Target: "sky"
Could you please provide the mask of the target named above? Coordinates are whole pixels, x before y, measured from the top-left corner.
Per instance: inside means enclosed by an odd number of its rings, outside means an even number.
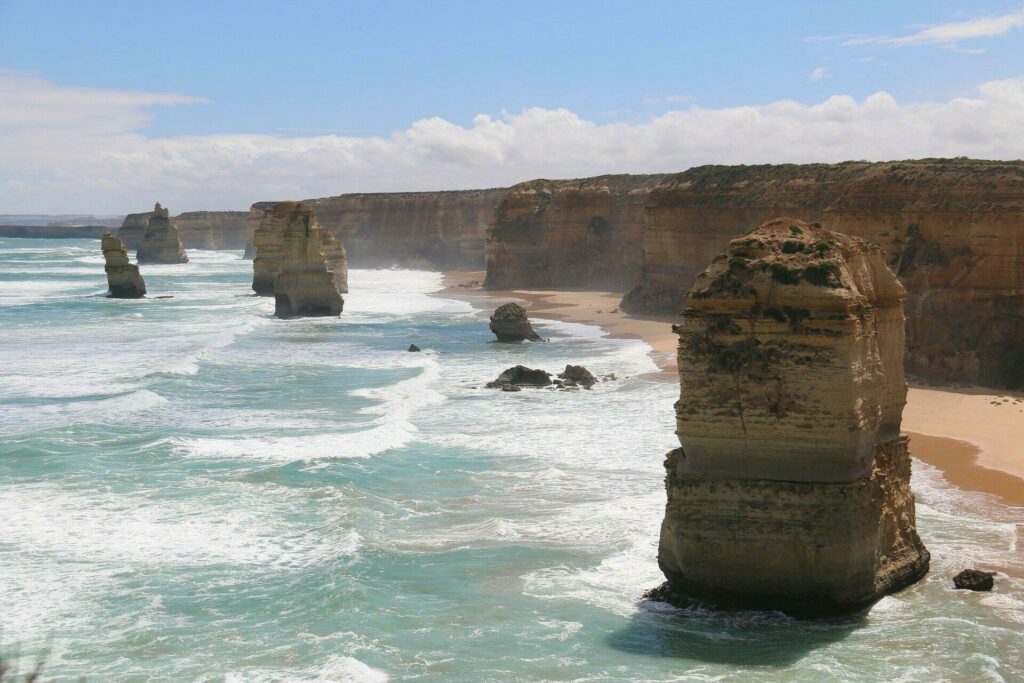
[[[864,0],[857,2],[626,1],[408,2],[121,2],[0,0],[0,213],[122,213],[144,209],[159,200],[173,211],[247,208],[253,201],[312,197],[362,191],[432,190],[503,186],[535,178],[678,171],[705,163],[777,163],[954,156],[1011,159],[1024,158],[1024,1]]]

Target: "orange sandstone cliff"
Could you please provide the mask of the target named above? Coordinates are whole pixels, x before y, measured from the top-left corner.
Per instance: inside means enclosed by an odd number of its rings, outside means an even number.
[[[576,180],[533,180],[509,188],[496,210],[486,243],[486,287],[496,289],[543,287],[583,287],[623,289],[636,284],[643,263],[642,240],[648,194],[662,176],[610,175]]]
[[[963,381],[1014,387],[1024,386],[1024,163],[951,159],[896,162],[758,166],[707,166],[666,177],[651,190],[643,233],[644,268],[639,284],[623,298],[623,309],[632,312],[679,312],[685,305],[686,293],[709,260],[723,250],[731,238],[778,214],[821,224],[825,228],[868,239],[881,246],[887,262],[907,288],[907,371],[939,381]]]

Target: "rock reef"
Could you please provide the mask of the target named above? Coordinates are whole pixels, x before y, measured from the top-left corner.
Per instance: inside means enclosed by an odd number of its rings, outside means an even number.
[[[348,272],[347,249],[330,232],[322,229],[312,208],[297,202],[285,201],[274,203],[262,209],[263,215],[254,235],[255,255],[253,262],[254,276],[252,288],[260,296],[275,296],[275,281],[282,268],[285,255],[285,235],[294,221],[316,228],[320,247],[340,293],[348,293]]]
[[[146,293],[146,287],[137,265],[131,264],[128,255],[126,248],[120,239],[106,232],[101,239],[101,247],[105,261],[105,269],[108,285],[108,296],[114,298],[142,298]]]
[[[533,329],[525,310],[518,304],[511,302],[499,306],[490,317],[490,329],[496,336],[498,341],[511,343],[525,341],[545,341]]]
[[[342,312],[344,303],[339,286],[339,278],[344,274],[333,269],[338,263],[330,261],[325,251],[325,243],[335,259],[339,250],[344,257],[344,249],[317,224],[315,213],[311,208],[292,202],[280,202],[269,210],[265,221],[281,228],[277,248],[280,255],[274,279],[275,315],[284,318],[304,316],[336,316]],[[254,266],[261,259],[258,253]]]
[[[135,259],[141,264],[168,264],[187,263],[188,259],[174,222],[170,219],[168,210],[157,203],[147,222]]]
[[[854,611],[919,579],[928,569],[929,555],[916,533],[907,438],[899,435],[906,390],[903,369],[905,290],[887,265],[880,247],[788,217],[771,221],[736,239],[699,275],[689,294],[683,325],[676,326],[681,393],[675,409],[681,447],[666,457],[668,499],[659,548],[659,564],[668,580],[665,595],[680,602],[695,599],[721,606],[777,609],[800,614]]]

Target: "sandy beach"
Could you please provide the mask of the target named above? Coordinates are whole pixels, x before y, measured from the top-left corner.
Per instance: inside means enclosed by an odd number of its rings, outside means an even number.
[[[942,470],[946,479],[956,486],[997,496],[1006,504],[1024,506],[1024,394],[998,391],[982,387],[928,386],[911,381],[902,429],[911,436],[911,448],[914,456]],[[679,320],[671,316],[638,317],[621,312],[618,305],[623,293],[582,290],[482,290],[484,272],[450,272],[445,274],[445,288],[437,294],[466,300],[479,308],[484,318],[502,301],[518,300],[532,317],[574,321],[600,326],[610,337],[644,339],[652,348],[651,355],[662,371],[653,377],[673,382],[677,381],[675,349],[677,338],[670,327]]]

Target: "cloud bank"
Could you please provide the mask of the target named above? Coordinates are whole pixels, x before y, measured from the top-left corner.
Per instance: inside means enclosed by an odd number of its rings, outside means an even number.
[[[680,171],[698,164],[872,160],[961,155],[999,159],[1024,158],[1024,78],[986,82],[970,97],[935,102],[901,103],[883,91],[861,100],[838,94],[814,105],[791,101],[716,109],[692,106],[663,114],[641,124],[591,122],[568,110],[531,108],[518,113],[476,116],[468,127],[437,118],[425,118],[387,136],[361,137],[337,135],[286,137],[253,134],[147,137],[141,132],[152,117],[150,107],[198,104],[201,100],[184,95],[66,87],[23,72],[0,71],[0,213],[114,213],[145,209],[158,199],[175,212],[198,209],[243,209],[257,200],[312,197],[359,191],[433,190],[502,186],[537,177],[576,177],[601,174]]]

